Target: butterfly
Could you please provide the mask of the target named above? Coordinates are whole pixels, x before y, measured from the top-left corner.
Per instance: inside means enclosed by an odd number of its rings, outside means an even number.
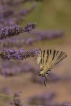
[[[51,70],[54,66],[55,65],[57,64],[62,60],[67,57],[67,54],[61,51],[54,50],[50,49],[49,50],[47,49],[48,50],[43,50],[39,49],[39,52],[37,56],[37,64],[39,64],[40,68],[39,76],[41,76],[45,78],[44,80],[44,84],[46,87],[46,82],[47,80],[46,75],[48,75]]]

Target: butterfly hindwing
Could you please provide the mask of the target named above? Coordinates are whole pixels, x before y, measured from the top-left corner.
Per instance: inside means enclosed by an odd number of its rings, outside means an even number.
[[[62,52],[60,52],[60,54],[58,58],[57,59],[56,63],[55,64],[59,63],[60,61],[67,57],[66,53]]]
[[[54,65],[60,62],[60,61],[67,57],[67,55],[64,52],[61,51],[56,51],[56,50],[49,49],[49,50],[48,49],[45,55],[46,55],[46,59],[45,60],[46,61],[46,64],[48,68],[53,68]],[[46,54],[47,54],[47,55]]]
[[[52,67],[56,64],[60,62],[62,60],[68,56],[63,52],[54,50],[53,55],[54,58],[52,59],[51,66]],[[54,52],[55,52],[55,53],[54,54]]]

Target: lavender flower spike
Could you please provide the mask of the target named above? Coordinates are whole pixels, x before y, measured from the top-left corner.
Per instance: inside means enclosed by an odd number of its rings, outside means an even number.
[[[7,60],[13,59],[18,60],[22,60],[27,58],[36,56],[38,51],[38,49],[36,49],[25,51],[22,49],[20,49],[17,51],[13,49],[9,49],[9,50],[5,48],[4,48],[2,52],[0,53],[0,57]]]
[[[32,31],[36,26],[36,23],[28,23],[25,27],[25,28],[22,26],[14,25],[16,26],[8,27],[8,26],[1,28],[0,33],[0,39],[3,39],[9,37],[9,38],[13,36],[18,35],[21,33],[28,32]]]

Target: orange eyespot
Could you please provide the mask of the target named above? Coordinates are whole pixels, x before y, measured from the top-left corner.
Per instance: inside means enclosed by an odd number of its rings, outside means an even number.
[[[44,70],[44,65],[42,69],[41,67],[41,71]]]
[[[43,70],[43,68],[40,69]]]
[[[45,69],[43,68],[41,68],[41,71]]]

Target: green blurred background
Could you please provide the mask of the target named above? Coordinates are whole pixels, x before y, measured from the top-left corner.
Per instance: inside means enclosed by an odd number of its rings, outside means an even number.
[[[33,2],[31,2],[23,4],[22,6],[23,8],[23,6],[28,8],[32,6],[30,5],[34,3],[35,5],[36,3],[36,8],[28,15],[26,16],[26,20],[19,24],[22,25],[23,25],[23,26],[27,24],[29,22],[35,22],[37,23],[36,28],[36,29],[47,30],[55,30],[53,31],[60,29],[66,32],[65,33],[64,39],[60,39],[54,40],[54,39],[50,42],[49,40],[48,43],[51,44],[51,43],[54,44],[52,43],[58,44],[60,43],[61,45],[62,42],[68,40],[66,39],[70,40],[71,28],[71,0],[44,0],[41,2],[37,2],[39,3]]]
[[[21,23],[23,25],[24,25],[28,22],[37,22],[37,28],[48,30],[46,29],[60,29],[64,30],[69,31],[71,30],[71,0],[43,0],[43,2],[38,2],[37,5],[36,9],[31,13],[27,16],[26,21]],[[27,3],[22,6],[27,7],[29,8],[31,6],[31,2]]]

